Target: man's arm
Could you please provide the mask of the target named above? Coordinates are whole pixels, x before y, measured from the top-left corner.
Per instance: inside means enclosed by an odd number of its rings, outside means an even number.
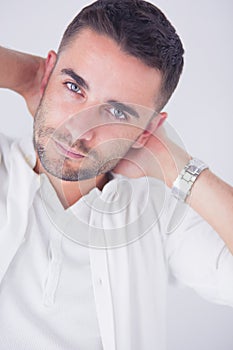
[[[126,160],[120,163],[116,171],[126,175],[136,177],[146,175],[160,179],[164,181],[168,187],[172,187],[175,180],[181,171],[188,162],[191,157],[187,152],[169,139],[163,131],[161,126],[159,131],[157,130],[155,134],[150,137],[144,149],[131,152],[127,155],[130,161]],[[187,203],[201,216],[205,219],[220,236],[226,244],[233,255],[233,187],[229,185],[215,175],[210,170],[206,169],[199,175],[192,188],[190,196],[187,199]]]
[[[219,178],[208,169],[206,169],[199,175],[192,188],[190,196],[187,199],[187,203],[200,215],[207,221],[220,236],[226,244],[233,255],[233,187],[229,185]],[[166,184],[171,188],[178,174],[187,163],[189,156],[186,152],[176,145],[171,142],[167,142],[169,153],[165,146],[164,153],[158,156],[160,159],[161,164],[166,170]],[[152,149],[156,146],[157,140],[150,140],[150,146]]]
[[[214,229],[221,237],[225,242],[232,254],[233,254],[233,188],[229,185],[219,178],[209,170],[205,170],[199,177],[193,186],[192,193],[188,201],[193,209],[201,215]]]
[[[45,60],[40,57],[19,52],[4,48],[0,46],[0,88],[7,88],[13,90],[23,96],[25,100],[32,115],[34,115],[36,109],[39,103],[40,98],[39,93],[39,88],[44,72],[45,65]]]

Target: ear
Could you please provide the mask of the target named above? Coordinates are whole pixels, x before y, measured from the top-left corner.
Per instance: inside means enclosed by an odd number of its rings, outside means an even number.
[[[166,112],[162,112],[153,117],[153,118],[147,126],[146,128],[140,135],[136,141],[132,146],[132,148],[137,149],[144,147],[144,146],[148,140],[151,135],[152,134],[163,124],[167,117],[167,113]]]
[[[57,58],[57,54],[52,50],[48,53],[45,63],[45,70],[41,83],[40,90],[40,92],[41,98],[43,94],[47,85],[49,78],[56,63]]]

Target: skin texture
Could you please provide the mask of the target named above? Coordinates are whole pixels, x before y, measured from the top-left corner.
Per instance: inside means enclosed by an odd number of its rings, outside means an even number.
[[[123,52],[115,42],[106,36],[100,35],[88,29],[86,29],[79,33],[69,46],[57,58],[55,53],[51,51],[47,58],[45,75],[42,84],[42,99],[35,115],[34,126],[34,143],[38,156],[36,168],[36,172],[46,172],[55,186],[58,194],[61,187],[67,199],[67,192],[72,193],[72,189],[77,190],[77,181],[82,179],[82,190],[88,182],[92,184],[95,178],[95,185],[103,184],[107,181],[105,174],[114,168],[119,161],[131,148],[136,149],[141,148],[149,138],[152,129],[156,129],[166,117],[162,114],[154,114],[156,107],[155,102],[160,90],[161,78],[160,73],[154,69],[147,66],[138,59]],[[113,105],[111,101],[117,101],[128,106],[124,113],[119,107],[119,103]],[[76,192],[75,198],[67,200],[70,203],[75,201],[81,196]],[[83,79],[79,83],[74,77],[74,73]],[[133,115],[129,108],[136,110],[137,116]]]

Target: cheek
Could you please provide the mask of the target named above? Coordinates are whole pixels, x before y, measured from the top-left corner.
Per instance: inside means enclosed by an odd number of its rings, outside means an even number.
[[[119,125],[121,126],[115,124],[107,127],[98,128],[97,137],[94,148],[97,153],[99,153],[100,157],[107,159],[118,159],[123,157],[128,151],[132,146],[142,131],[137,128],[127,125]]]
[[[46,120],[50,123],[56,125],[61,125],[61,124],[66,122],[69,117],[76,113],[77,113],[77,107],[75,111],[74,109],[74,105],[70,99],[66,98],[66,97],[63,90],[63,86],[62,86],[57,89],[51,88],[53,87],[48,86],[43,97],[42,104],[43,102],[43,111],[46,117]]]
[[[120,140],[135,141],[138,136],[142,133],[143,129],[137,126],[134,125],[115,123],[114,124],[101,127],[97,128],[96,131],[97,136],[98,134],[98,138],[100,141],[111,140]]]
[[[44,99],[41,110],[41,114],[43,115],[43,119],[46,126],[56,128],[54,129],[60,128],[64,124],[68,117],[67,116],[67,111],[64,104],[54,97],[53,99],[47,98]]]

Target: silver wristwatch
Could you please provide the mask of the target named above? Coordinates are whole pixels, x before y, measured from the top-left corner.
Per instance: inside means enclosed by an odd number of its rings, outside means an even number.
[[[208,166],[203,162],[196,158],[192,158],[188,163],[181,172],[175,181],[174,180],[173,186],[171,190],[172,195],[179,200],[185,202],[188,196],[190,195],[192,187],[197,178],[201,173],[204,170],[208,168]]]

